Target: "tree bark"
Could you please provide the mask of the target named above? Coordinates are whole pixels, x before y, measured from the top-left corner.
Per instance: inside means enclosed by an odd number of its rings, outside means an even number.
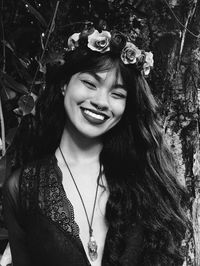
[[[167,139],[170,144],[177,161],[177,169],[178,177],[182,184],[186,185],[190,194],[190,205],[188,211],[188,216],[192,219],[193,232],[187,232],[185,246],[187,252],[184,265],[200,266],[200,167],[199,134],[199,109],[200,91],[198,87],[200,83],[200,72],[199,68],[200,52],[199,46],[200,42],[198,36],[200,33],[200,3],[196,1],[159,1],[155,1],[146,2],[144,7],[149,18],[148,24],[152,46],[155,56],[155,66],[153,75],[153,92],[161,101],[164,122]]]

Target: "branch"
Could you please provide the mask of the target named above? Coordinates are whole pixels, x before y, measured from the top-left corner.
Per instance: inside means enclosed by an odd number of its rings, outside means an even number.
[[[1,131],[2,147],[2,156],[4,155],[6,150],[5,135],[5,125],[3,113],[2,106],[1,96],[0,98],[0,117]],[[6,69],[6,64],[5,47],[5,41],[4,43],[5,39],[4,28],[3,19],[1,15],[1,21],[2,35],[3,45],[2,43],[3,49],[3,65],[2,70],[4,74]],[[1,5],[1,9],[3,12],[3,0],[2,0]]]
[[[53,16],[50,27],[46,41],[44,47],[41,57],[40,57],[38,66],[33,79],[29,93],[31,93],[33,87],[37,76],[38,72],[40,68],[40,63],[42,63],[43,58],[45,54],[46,50],[48,46],[49,41],[51,33],[53,32],[55,25],[55,21],[58,9],[60,2],[61,1],[58,1],[57,0],[56,5]]]

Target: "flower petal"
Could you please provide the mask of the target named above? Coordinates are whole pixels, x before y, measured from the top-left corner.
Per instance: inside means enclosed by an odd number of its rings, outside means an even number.
[[[80,33],[75,33],[69,37],[68,40],[68,47],[70,50],[74,50],[78,45],[78,41],[80,36]]]
[[[88,48],[94,51],[97,51],[103,53],[109,51],[110,49],[109,45],[110,43],[111,34],[107,31],[102,31],[100,34],[96,29],[92,34],[88,36]]]

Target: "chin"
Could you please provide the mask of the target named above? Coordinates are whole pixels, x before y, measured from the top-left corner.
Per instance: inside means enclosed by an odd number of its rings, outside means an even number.
[[[92,133],[91,131],[89,132],[81,132],[81,134],[87,138],[96,139],[97,138],[101,138],[101,136],[105,133]]]
[[[88,128],[84,130],[84,128],[81,128],[79,131],[79,133],[83,136],[87,137],[88,138],[101,138],[101,136],[105,134],[108,131],[104,129],[103,131],[101,128],[101,130],[97,128]]]

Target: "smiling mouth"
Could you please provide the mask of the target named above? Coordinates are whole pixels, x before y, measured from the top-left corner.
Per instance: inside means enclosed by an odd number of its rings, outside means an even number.
[[[84,116],[89,122],[96,123],[102,123],[108,119],[109,118],[106,114],[99,112],[98,112],[94,110],[83,108],[81,108],[81,110]]]

